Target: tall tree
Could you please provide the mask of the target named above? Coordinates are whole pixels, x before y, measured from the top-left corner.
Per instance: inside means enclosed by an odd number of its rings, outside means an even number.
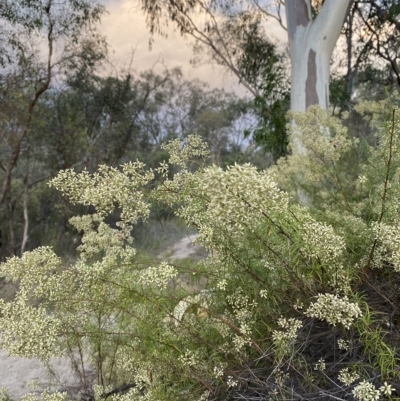
[[[92,38],[96,35],[94,27],[103,11],[103,7],[91,0],[34,0],[30,1],[16,0],[5,0],[0,3],[0,39],[1,43],[0,64],[3,68],[0,72],[0,93],[1,139],[4,144],[0,158],[0,207],[8,209],[9,233],[9,254],[14,254],[16,247],[13,222],[16,202],[12,194],[12,182],[18,162],[23,152],[29,153],[29,136],[39,102],[50,89],[55,73],[67,54],[70,47],[81,41],[83,37]],[[27,205],[28,190],[31,186],[29,161],[24,178],[24,204]],[[26,205],[24,211],[25,220],[24,237],[19,251],[24,251],[26,245],[29,219]]]
[[[346,59],[343,64],[347,67],[346,77],[348,82],[348,92],[351,96],[356,85],[368,82],[374,84],[379,88],[400,88],[400,69],[398,65],[400,42],[399,34],[400,28],[400,5],[398,0],[371,0],[361,1],[355,0],[346,20],[343,33],[346,39]]]
[[[316,104],[327,108],[329,100],[329,71],[330,59],[352,1],[353,0],[327,0],[322,4],[312,4],[311,0],[289,0],[285,2],[290,53],[292,67],[291,110],[303,111],[312,104]],[[201,0],[141,0],[142,8],[147,16],[147,21],[151,32],[163,33],[162,23],[169,19],[175,22],[181,33],[186,36],[191,35],[200,46],[206,47],[212,51],[218,60],[232,71],[250,91],[254,95],[258,94],[235,58],[237,51],[235,43],[227,40],[224,29],[227,23],[240,16],[245,16],[249,14],[242,2],[234,0],[227,1],[213,0],[209,1]],[[256,5],[251,14],[266,15],[277,19],[284,26],[281,15],[282,1],[268,2],[261,4],[256,0],[248,0],[246,5],[250,8]],[[195,18],[201,14],[205,19]],[[248,23],[252,22],[247,18]]]

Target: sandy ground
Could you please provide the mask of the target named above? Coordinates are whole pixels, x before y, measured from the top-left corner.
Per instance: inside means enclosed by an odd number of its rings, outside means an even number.
[[[202,248],[198,246],[193,244],[194,240],[197,238],[198,234],[192,234],[194,235],[187,236],[181,239],[172,247],[171,252],[172,252],[169,258],[176,260],[188,258],[198,253]]]
[[[17,399],[27,393],[32,392],[39,394],[47,388],[52,392],[57,390],[62,391],[66,391],[73,396],[78,396],[78,393],[83,387],[79,379],[71,368],[69,360],[65,358],[51,358],[50,364],[53,371],[52,373],[35,359],[27,359],[19,357],[9,357],[6,351],[0,349],[0,387],[6,387],[10,396],[15,399]],[[42,384],[34,391],[26,385],[33,381],[37,381]],[[88,367],[87,371],[93,380],[95,372]]]
[[[46,388],[53,390],[66,391],[73,396],[78,397],[78,393],[83,387],[80,381],[71,368],[69,360],[61,358],[53,358],[50,363],[55,374],[49,374],[48,370],[40,364],[38,360],[32,359],[26,359],[18,357],[14,358],[8,356],[6,351],[0,349],[0,387],[7,387],[8,393],[12,398],[17,399],[23,395],[33,391],[26,385],[32,381],[38,381],[43,384],[33,392],[39,394]],[[196,259],[204,257],[204,252],[201,247],[194,245],[193,242],[198,235],[194,235],[186,236],[177,242],[164,254],[159,256],[163,258],[168,258],[177,260],[192,257]],[[94,378],[94,370],[88,367],[87,370]]]

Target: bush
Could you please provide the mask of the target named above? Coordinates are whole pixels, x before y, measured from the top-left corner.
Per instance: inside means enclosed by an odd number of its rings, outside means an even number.
[[[207,149],[198,137],[189,136],[183,145],[176,139],[164,147],[170,154],[169,162],[180,168],[171,180],[169,165],[163,162],[157,169],[148,169],[140,162],[124,164],[120,170],[103,165],[95,175],[62,171],[51,183],[73,202],[96,207],[97,214],[72,218],[71,223],[83,234],[79,258],[75,264],[65,267],[50,248],[41,248],[9,260],[0,267],[7,280],[19,281],[19,291],[14,302],[0,304],[2,330],[0,345],[12,354],[45,359],[52,355],[77,351],[90,355],[99,375],[94,398],[145,400],[332,400],[377,400],[380,396],[391,400],[400,388],[398,361],[400,309],[398,299],[400,280],[399,218],[400,176],[400,129],[398,112],[393,108],[390,121],[376,133],[380,145],[374,148],[350,138],[341,123],[327,112],[314,107],[304,114],[293,116],[295,123],[290,130],[293,144],[299,134],[307,153],[283,159],[273,168],[261,172],[249,164],[229,166],[226,170],[205,164]],[[175,210],[176,216],[198,231],[197,241],[209,251],[209,257],[200,263],[152,262],[136,255],[130,234],[133,225],[147,218],[153,203]],[[121,219],[116,228],[108,227],[103,218],[119,207]],[[187,281],[188,275],[204,288],[197,292]],[[389,109],[383,102],[375,111],[378,118]]]

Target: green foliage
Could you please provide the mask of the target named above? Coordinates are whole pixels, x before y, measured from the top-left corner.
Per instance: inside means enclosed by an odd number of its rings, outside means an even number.
[[[32,54],[32,50],[35,46],[35,42],[42,35],[53,41],[63,39],[67,44],[80,42],[83,28],[89,28],[90,36],[94,35],[94,26],[104,12],[104,7],[92,0],[69,0],[60,2],[37,0],[16,0],[14,1],[3,1],[0,6],[0,19],[2,26],[0,37],[2,42],[0,60],[0,65],[9,68],[27,61],[30,57],[32,61],[37,61],[37,54]]]
[[[83,235],[77,261],[65,266],[50,248],[41,248],[10,259],[0,267],[2,276],[20,285],[15,300],[0,303],[1,345],[14,355],[46,357],[76,351],[89,355],[97,370],[99,386],[95,390],[95,399],[112,394],[115,399],[155,400],[296,399],[355,399],[360,401],[390,396],[399,389],[398,353],[398,324],[400,313],[396,300],[400,270],[399,231],[400,114],[388,101],[378,104],[359,104],[359,112],[374,111],[378,145],[360,153],[359,142],[349,137],[346,128],[328,111],[312,107],[304,114],[293,115],[295,123],[290,129],[292,145],[300,138],[307,152],[284,158],[276,167],[261,171],[249,164],[222,167],[205,164],[210,152],[198,136],[188,135],[185,140],[175,139],[162,146],[171,156],[157,167],[148,169],[140,162],[123,164],[120,169],[102,165],[95,174],[64,169],[51,183],[74,203],[94,206],[97,213],[71,218],[71,223]],[[150,260],[132,248],[131,228],[140,221],[146,221],[154,204],[173,210],[176,216],[199,233],[197,242],[205,247],[209,256],[200,263]],[[118,208],[120,220],[113,228],[103,220]],[[359,154],[357,168],[349,169],[353,154]],[[379,123],[389,115],[390,119],[384,126]]]
[[[290,106],[290,93],[287,91],[282,94],[283,98],[273,99],[271,103],[269,98],[273,92],[264,91],[264,95],[260,95],[255,98],[254,102],[257,115],[259,116],[258,125],[252,132],[248,131],[246,133],[247,136],[251,135],[256,144],[262,147],[265,152],[271,152],[274,160],[286,155],[288,151],[288,140],[286,127],[288,122],[287,116]]]
[[[263,148],[264,152],[271,152],[274,160],[286,154],[288,142],[286,129],[287,119],[286,115],[290,106],[290,91],[289,78],[285,66],[285,55],[278,45],[267,37],[263,29],[261,16],[255,13],[243,12],[234,17],[230,17],[223,28],[229,33],[234,47],[233,54],[242,79],[254,88],[255,95],[253,101],[255,113],[257,117],[257,123],[256,127],[246,132],[246,136],[251,136],[255,143]]]

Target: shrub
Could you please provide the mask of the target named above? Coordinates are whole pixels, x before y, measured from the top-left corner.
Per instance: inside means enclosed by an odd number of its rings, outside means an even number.
[[[394,108],[389,123],[377,132],[380,146],[373,148],[351,139],[340,122],[326,111],[313,107],[304,114],[295,116],[296,130],[292,132],[292,144],[300,129],[307,154],[292,156],[280,161],[276,167],[261,172],[249,164],[229,166],[225,169],[206,165],[208,150],[198,137],[189,136],[183,146],[177,139],[164,146],[171,153],[169,162],[181,168],[171,179],[169,165],[164,162],[156,169],[147,169],[140,162],[124,164],[119,170],[102,165],[94,175],[64,171],[50,182],[73,202],[95,206],[97,214],[72,218],[71,223],[83,234],[79,258],[75,264],[65,267],[50,248],[41,248],[9,260],[1,266],[2,274],[10,280],[19,282],[19,291],[14,302],[0,304],[2,330],[0,344],[12,354],[45,359],[52,355],[77,351],[90,355],[97,367],[99,387],[95,387],[95,398],[142,400],[301,400],[372,400],[391,396],[399,389],[398,352],[400,312],[398,303],[400,259],[399,243],[400,143],[399,114]],[[200,234],[196,241],[208,249],[209,257],[198,264],[148,261],[135,254],[130,233],[132,225],[147,218],[154,202],[174,210],[176,215]],[[119,208],[121,220],[116,228],[109,227],[103,220],[115,208]],[[201,291],[194,292],[186,279],[189,275],[192,280],[206,282]]]

